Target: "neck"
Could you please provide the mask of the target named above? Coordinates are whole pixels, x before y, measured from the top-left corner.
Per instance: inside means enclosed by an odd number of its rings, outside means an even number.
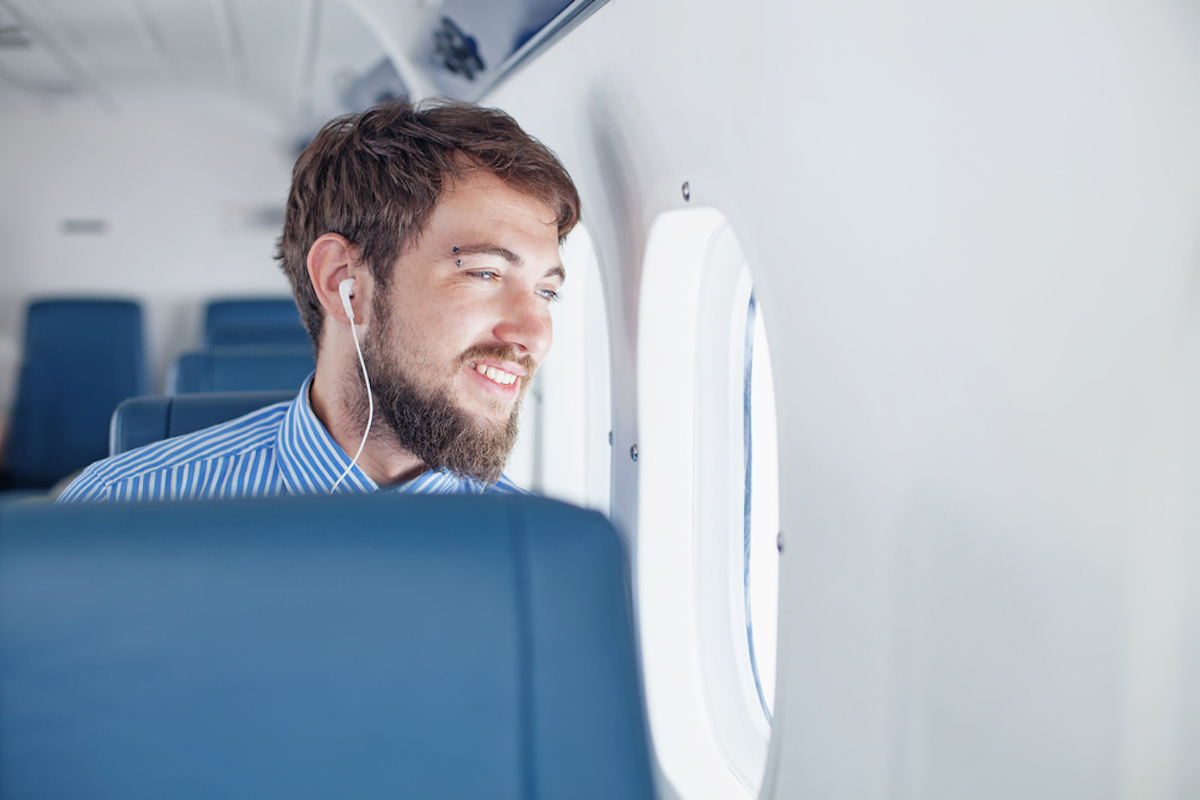
[[[356,401],[365,391],[356,356],[354,365],[360,381],[359,386],[347,386],[345,379],[347,372],[342,364],[334,363],[339,360],[322,354],[318,359],[317,370],[311,385],[309,399],[314,412],[318,419],[349,458],[353,458],[362,442],[366,420],[354,412]],[[427,471],[424,463],[411,453],[396,444],[393,437],[376,433],[381,423],[378,414],[356,464],[379,486],[401,483],[412,479]]]

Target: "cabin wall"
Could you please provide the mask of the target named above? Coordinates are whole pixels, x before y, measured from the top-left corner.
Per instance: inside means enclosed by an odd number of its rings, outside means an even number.
[[[490,97],[561,154],[579,181],[605,273],[613,335],[614,519],[631,531],[637,505],[635,464],[621,455],[638,434],[635,384],[637,303],[670,304],[673,298],[637,296],[646,233],[657,214],[686,206],[679,187],[689,180],[692,205],[714,205],[730,219],[749,258],[771,343],[778,403],[783,538],[779,681],[772,755],[764,797],[1185,797],[1200,794],[1200,774],[1186,755],[1199,749],[1200,566],[1196,408],[1200,408],[1200,19],[1185,3],[994,3],[753,3],[700,7],[684,0],[614,1]]]
[[[257,225],[253,214],[284,208],[293,158],[279,133],[259,121],[219,111],[193,97],[188,105],[160,100],[152,104],[102,111],[84,102],[0,116],[0,186],[0,390],[0,410],[6,415],[11,409],[21,342],[24,307],[28,300],[47,295],[123,295],[143,301],[152,389],[161,391],[168,363],[182,351],[198,346],[203,301],[223,294],[290,294],[287,283],[272,258],[279,220]],[[66,234],[62,226],[67,219],[104,221],[104,233]]]

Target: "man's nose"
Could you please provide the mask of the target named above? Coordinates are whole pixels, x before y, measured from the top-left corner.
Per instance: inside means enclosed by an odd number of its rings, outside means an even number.
[[[546,300],[531,292],[527,294],[523,292],[517,296],[508,298],[493,332],[497,339],[515,348],[521,355],[528,354],[540,361],[549,350],[552,340],[552,324]]]

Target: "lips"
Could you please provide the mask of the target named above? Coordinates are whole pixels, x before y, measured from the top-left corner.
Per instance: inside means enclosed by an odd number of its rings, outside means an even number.
[[[501,345],[484,344],[471,348],[460,357],[459,369],[470,373],[472,381],[487,394],[506,405],[516,402],[525,391],[538,367],[537,361],[528,354],[519,355],[513,352],[512,348]]]

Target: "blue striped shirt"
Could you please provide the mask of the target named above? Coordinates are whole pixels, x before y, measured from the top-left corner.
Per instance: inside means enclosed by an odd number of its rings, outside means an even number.
[[[313,413],[308,397],[311,376],[295,400],[268,406],[234,420],[199,431],[157,442],[89,465],[64,491],[57,502],[165,500],[329,493],[351,460]],[[496,484],[485,484],[444,471],[430,471],[389,490],[407,493],[526,493],[503,475]],[[356,464],[336,488],[338,493],[370,493],[380,487]]]

